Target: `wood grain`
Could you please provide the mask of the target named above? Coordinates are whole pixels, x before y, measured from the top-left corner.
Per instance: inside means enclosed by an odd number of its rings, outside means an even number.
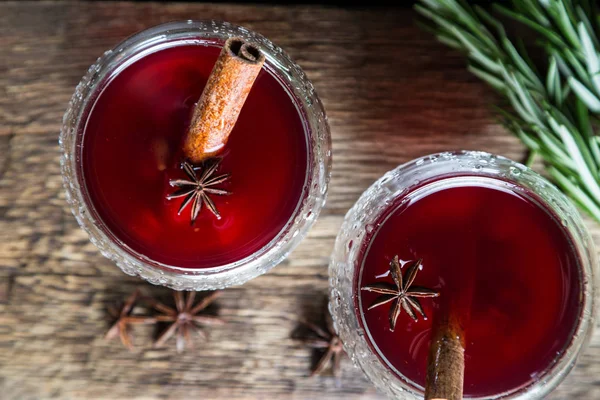
[[[413,12],[393,9],[353,10],[312,6],[290,7],[156,3],[107,3],[0,2],[0,398],[5,399],[175,399],[186,398],[371,399],[382,398],[347,359],[343,364],[343,377],[338,388],[333,377],[308,378],[312,354],[290,338],[299,317],[316,318],[327,287],[327,265],[334,239],[346,211],[375,179],[395,166],[421,155],[444,150],[473,149],[489,151],[519,160],[525,156],[523,146],[495,122],[489,106],[495,99],[488,89],[465,71],[463,57],[439,44],[413,24]],[[117,342],[105,342],[102,338],[109,325],[106,308],[138,287],[155,295],[166,291],[127,276],[102,257],[79,228],[66,206],[59,172],[57,139],[63,112],[78,80],[99,55],[129,35],[160,22],[188,19],[224,19],[258,31],[286,49],[312,79],[328,111],[333,137],[334,165],[327,207],[311,232],[290,258],[271,272],[240,287],[228,288],[218,302],[220,315],[229,324],[209,329],[212,340],[178,356],[173,345],[155,350],[148,345],[153,329],[145,326],[135,331],[136,351],[128,352]],[[556,399],[600,399],[600,336],[597,332],[576,369],[552,396]],[[596,242],[600,244],[600,227],[590,223]]]

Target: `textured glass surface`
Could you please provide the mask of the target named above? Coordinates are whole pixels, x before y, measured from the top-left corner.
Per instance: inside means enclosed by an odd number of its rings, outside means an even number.
[[[557,216],[572,237],[581,262],[582,274],[582,315],[572,340],[562,357],[536,381],[527,387],[508,393],[499,393],[496,398],[519,399],[541,399],[557,386],[565,377],[574,365],[579,354],[589,341],[595,320],[597,288],[597,260],[593,242],[579,214],[571,202],[548,181],[528,168],[503,157],[481,152],[466,151],[441,153],[420,158],[398,167],[387,173],[366,190],[347,214],[336,240],[329,267],[330,287],[330,309],[336,329],[344,344],[345,349],[355,364],[359,366],[380,391],[395,399],[423,399],[423,393],[411,382],[398,378],[372,351],[354,311],[353,282],[360,255],[361,245],[369,228],[396,198],[408,192],[422,181],[450,174],[465,174],[500,178],[515,185],[515,189],[524,188],[538,195]]]
[[[104,54],[89,69],[76,88],[64,117],[59,142],[61,150],[61,169],[67,200],[78,223],[88,234],[91,242],[96,245],[102,254],[113,261],[127,274],[139,276],[152,283],[166,286],[179,290],[211,290],[243,283],[267,271],[282,261],[301,241],[317,218],[325,202],[331,167],[331,147],[329,127],[323,107],[312,84],[297,64],[281,49],[262,36],[246,29],[226,22],[208,21],[186,21],[164,24],[141,32],[129,38]],[[82,181],[82,173],[78,158],[78,147],[81,142],[90,104],[94,102],[105,83],[127,65],[149,53],[181,43],[202,45],[218,42],[223,43],[230,36],[241,37],[258,45],[266,56],[266,65],[288,88],[300,104],[300,113],[308,133],[309,166],[300,206],[280,234],[260,250],[247,258],[229,264],[207,269],[184,269],[155,262],[132,250],[113,236],[94,215]]]

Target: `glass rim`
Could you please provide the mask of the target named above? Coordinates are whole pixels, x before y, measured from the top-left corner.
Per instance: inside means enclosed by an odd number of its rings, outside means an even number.
[[[330,311],[337,331],[351,359],[379,389],[391,397],[402,399],[422,399],[424,388],[394,372],[376,352],[367,338],[369,333],[360,322],[354,310],[354,273],[360,262],[359,253],[365,237],[366,225],[378,219],[387,209],[385,202],[406,194],[425,180],[440,177],[470,176],[495,178],[526,189],[539,197],[543,204],[564,222],[564,228],[572,238],[574,249],[580,261],[581,289],[582,296],[580,313],[570,339],[559,358],[534,380],[522,386],[493,396],[514,399],[541,399],[559,385],[574,365],[580,353],[589,342],[598,310],[596,306],[598,289],[597,262],[593,241],[574,205],[557,188],[544,178],[527,167],[504,157],[477,151],[459,151],[433,154],[410,161],[386,173],[368,188],[348,212],[337,237],[329,266]],[[473,399],[483,399],[488,397],[473,397]]]
[[[325,202],[331,167],[331,143],[329,127],[323,106],[312,84],[301,69],[283,50],[261,35],[246,28],[222,21],[212,20],[166,22],[134,34],[104,53],[88,70],[77,86],[64,116],[59,141],[61,152],[61,171],[69,205],[81,228],[87,232],[90,240],[104,256],[112,260],[127,274],[140,276],[150,282],[180,290],[212,290],[243,283],[269,270],[281,262],[298,245],[316,220]],[[260,249],[243,259],[209,268],[184,268],[155,261],[136,251],[120,240],[105,225],[95,210],[84,183],[78,145],[82,139],[86,123],[97,98],[116,75],[142,57],[163,49],[187,44],[204,45],[221,45],[230,36],[241,37],[259,46],[265,55],[265,67],[291,96],[304,126],[308,156],[305,182],[295,210],[279,233]]]

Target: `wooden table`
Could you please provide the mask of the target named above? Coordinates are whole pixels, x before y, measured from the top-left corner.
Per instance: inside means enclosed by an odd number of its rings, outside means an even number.
[[[382,398],[351,363],[345,359],[340,386],[330,376],[308,378],[312,352],[290,338],[299,317],[317,318],[328,286],[328,257],[345,212],[375,179],[399,164],[419,156],[444,150],[479,149],[521,160],[526,153],[520,143],[496,123],[489,106],[495,101],[491,91],[466,71],[463,56],[444,47],[414,25],[412,11],[396,9],[350,10],[341,8],[139,3],[106,3],[10,2],[0,4],[0,399],[60,399],[248,399],[252,398],[303,399],[371,399]],[[128,35],[161,22],[188,19],[224,19],[258,31],[288,51],[312,79],[328,113],[333,137],[334,165],[327,206],[307,238],[284,264],[243,286],[227,289],[219,301],[220,315],[228,324],[210,329],[211,340],[178,356],[171,341],[167,348],[151,348],[153,330],[149,327],[136,330],[134,352],[126,351],[119,342],[107,342],[102,338],[109,325],[106,308],[139,287],[156,296],[167,291],[126,275],[99,254],[68,210],[59,172],[57,139],[63,113],[78,80],[101,53]],[[553,399],[600,399],[600,331],[570,376],[553,395]],[[589,224],[600,245],[600,226]]]

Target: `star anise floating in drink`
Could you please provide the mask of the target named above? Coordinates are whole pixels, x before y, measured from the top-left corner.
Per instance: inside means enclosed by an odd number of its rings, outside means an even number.
[[[230,195],[228,191],[216,188],[214,186],[224,182],[230,178],[230,174],[225,174],[214,176],[220,165],[222,160],[221,158],[212,158],[203,162],[198,166],[194,166],[185,160],[182,164],[182,168],[189,179],[173,179],[169,182],[171,186],[180,188],[166,197],[169,200],[186,196],[185,197],[178,211],[178,216],[191,203],[191,224],[194,224],[204,204],[219,220],[221,216],[214,203],[209,195]]]
[[[175,307],[170,307],[152,298],[142,295],[139,289],[129,296],[120,309],[109,308],[109,313],[115,317],[116,321],[111,327],[105,336],[106,339],[120,338],[122,343],[131,350],[133,349],[131,338],[131,325],[142,324],[153,324],[166,322],[172,324],[160,336],[155,343],[155,346],[161,346],[171,337],[175,334],[177,335],[177,351],[181,352],[187,344],[192,345],[191,333],[195,332],[204,339],[207,339],[206,333],[199,327],[203,325],[220,325],[225,322],[216,316],[201,314],[216,299],[220,292],[212,292],[195,304],[194,303],[196,292],[188,292],[186,296],[182,292],[174,291]],[[146,316],[130,314],[138,300],[142,300],[148,307],[158,312],[160,314]]]
[[[162,303],[155,300],[151,300],[151,306],[160,313],[155,317],[157,322],[167,322],[171,324],[159,337],[155,343],[155,347],[160,347],[170,338],[176,334],[176,348],[178,352],[182,352],[186,345],[193,346],[191,333],[195,333],[205,340],[207,336],[200,326],[205,325],[221,325],[225,322],[217,317],[211,315],[201,314],[218,296],[221,292],[213,292],[199,301],[197,304],[194,304],[196,292],[187,292],[186,296],[182,292],[174,291],[175,308],[170,307]]]
[[[325,319],[325,329],[311,322],[302,319],[300,323],[310,330],[313,335],[310,337],[301,339],[308,347],[323,352],[319,360],[311,371],[310,377],[323,373],[327,365],[331,363],[332,372],[335,377],[339,378],[341,374],[341,359],[344,353],[343,349],[343,345],[340,339],[335,332],[332,319],[328,310],[326,310]]]
[[[402,268],[397,254],[390,262],[390,271],[394,284],[386,282],[379,282],[368,285],[361,288],[363,290],[381,294],[368,308],[368,310],[391,302],[391,306],[389,312],[389,319],[390,331],[394,331],[398,318],[403,308],[414,321],[418,321],[417,313],[426,319],[426,317],[418,298],[435,297],[439,296],[439,293],[427,288],[412,285],[416,277],[422,263],[422,259],[406,263],[407,268],[403,277],[402,272]]]
[[[140,297],[140,291],[136,290],[129,296],[119,309],[112,307],[108,309],[109,312],[116,320],[107,333],[106,333],[105,338],[110,340],[119,337],[122,343],[122,344],[131,350],[133,350],[133,346],[131,338],[131,325],[142,324],[151,324],[157,322],[153,317],[147,316],[132,315],[131,313],[134,307],[136,302]]]

